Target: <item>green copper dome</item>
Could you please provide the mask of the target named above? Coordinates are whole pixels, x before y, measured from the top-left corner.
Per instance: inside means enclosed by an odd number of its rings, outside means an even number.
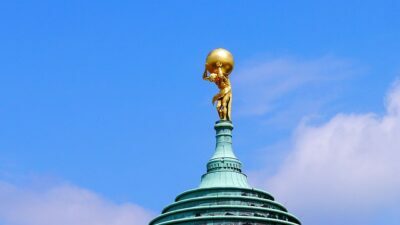
[[[248,184],[246,175],[242,173],[241,167],[241,163],[234,154],[232,147],[232,134],[233,126],[230,121],[221,120],[215,123],[216,137],[216,149],[214,154],[207,164],[207,173],[202,176],[200,184],[198,188],[184,192],[176,197],[175,202],[164,208],[161,215],[151,221],[149,225],[257,225],[301,225],[300,221],[294,216],[289,213],[286,208],[274,200],[274,199],[269,193],[252,188]]]

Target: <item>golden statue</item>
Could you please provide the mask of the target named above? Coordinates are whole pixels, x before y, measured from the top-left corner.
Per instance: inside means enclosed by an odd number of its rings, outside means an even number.
[[[210,52],[207,57],[205,66],[205,70],[203,74],[203,79],[215,83],[220,90],[220,92],[213,97],[212,102],[214,105],[217,101],[216,108],[219,116],[221,120],[231,120],[232,91],[229,76],[233,69],[234,64],[233,57],[231,53],[225,49],[221,48],[217,48]]]

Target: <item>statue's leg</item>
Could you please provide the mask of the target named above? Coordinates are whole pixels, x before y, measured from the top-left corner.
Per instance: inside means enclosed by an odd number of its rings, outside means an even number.
[[[219,99],[217,100],[216,109],[221,120],[222,119],[223,119],[221,108],[222,106],[221,99]]]
[[[230,91],[229,94],[226,95],[229,95],[229,99],[228,101],[227,108],[228,114],[227,112],[228,120],[232,121],[231,120],[232,116],[231,118],[232,100],[232,94]]]
[[[230,108],[229,110],[229,105],[230,101],[231,93],[228,93],[224,95],[221,101],[222,101],[222,108],[221,106],[223,118],[225,120],[230,120],[229,113],[228,115]]]

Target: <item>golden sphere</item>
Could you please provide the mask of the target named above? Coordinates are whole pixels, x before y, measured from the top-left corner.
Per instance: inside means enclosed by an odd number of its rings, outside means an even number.
[[[221,69],[225,75],[229,75],[232,71],[234,66],[234,62],[232,54],[227,50],[222,48],[219,48],[212,50],[208,55],[206,59],[206,67],[209,73],[217,73],[218,69],[217,62],[220,62],[222,65]]]

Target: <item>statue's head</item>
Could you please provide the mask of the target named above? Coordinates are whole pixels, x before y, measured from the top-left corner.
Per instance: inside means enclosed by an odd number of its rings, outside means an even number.
[[[232,54],[227,50],[222,48],[219,48],[212,50],[208,55],[206,59],[206,67],[209,73],[218,73],[218,67],[217,65],[219,61],[222,65],[221,68],[224,75],[229,75],[232,71],[234,66],[234,62]]]

